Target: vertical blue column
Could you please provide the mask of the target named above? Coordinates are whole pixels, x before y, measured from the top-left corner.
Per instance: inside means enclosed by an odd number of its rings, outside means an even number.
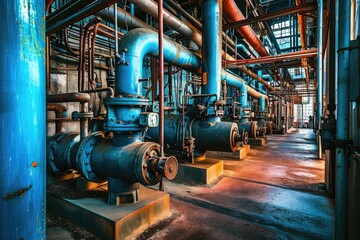
[[[318,0],[318,5],[317,32],[318,45],[317,52],[318,50],[317,67],[317,79],[318,83],[317,90],[317,118],[318,140],[318,159],[322,159],[321,137],[320,132],[321,123],[323,108],[322,109],[323,103],[323,53],[322,49],[323,41],[323,24],[324,26],[323,19],[323,0]]]
[[[337,94],[337,119],[336,140],[349,140],[349,85],[350,73],[349,69],[350,57],[349,59],[350,33],[351,5],[350,0],[345,0],[343,1],[339,1],[339,23],[338,30],[339,28],[338,39],[338,71]],[[348,194],[348,165],[349,157],[344,148],[336,148],[336,165],[335,196],[335,239],[347,239]]]
[[[222,40],[222,36],[221,9],[222,1],[216,0],[204,0],[202,5],[203,13],[203,35],[202,39],[203,43],[202,52],[202,59],[203,83],[201,91],[202,94],[216,94],[219,101],[221,86],[221,60]]]
[[[0,209],[1,216],[0,225],[0,239],[45,239],[45,210],[46,206],[45,197],[45,143],[46,139],[45,82],[45,2],[41,0],[17,0],[11,1],[1,0],[0,15],[2,19],[0,26],[0,112]]]

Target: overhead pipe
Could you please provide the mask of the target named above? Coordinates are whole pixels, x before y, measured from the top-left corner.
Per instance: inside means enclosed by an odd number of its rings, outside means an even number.
[[[188,26],[182,21],[178,19],[167,11],[165,10],[163,11],[164,17],[164,23],[174,30],[178,32],[182,35],[189,38],[201,47],[203,46],[202,41],[202,37],[200,33],[192,29]],[[128,0],[133,3],[143,11],[148,13],[154,17],[157,17],[157,3],[151,0],[146,1],[136,0]],[[242,65],[239,69],[251,77],[257,80],[263,82],[261,83],[267,87],[271,87],[266,81],[260,78],[254,73]],[[236,60],[224,51],[222,51],[222,57],[226,60]]]
[[[45,84],[46,80],[45,67],[45,38],[43,30],[45,29],[45,6],[43,0],[25,1],[15,0],[1,2],[0,14],[3,18],[0,27],[0,80],[1,84],[0,93],[0,102],[1,106],[0,117],[0,194],[1,198],[0,209],[2,216],[0,220],[0,239],[46,239],[46,195],[45,164],[43,160],[45,155],[46,129],[46,115]]]
[[[250,26],[246,25],[248,26],[241,26],[237,28],[238,31],[247,41],[255,50],[255,51],[259,53],[260,56],[267,56],[269,55],[265,48]],[[233,0],[223,0],[223,13],[226,18],[231,22],[235,22],[240,21],[245,19],[244,15],[242,13]]]
[[[349,84],[350,80],[350,32],[351,10],[351,0],[345,0],[343,1],[337,1],[339,6],[338,15],[339,22],[338,25],[338,62],[337,103],[337,117],[336,140],[345,142],[349,140],[349,118],[350,88]],[[348,239],[348,180],[349,174],[348,169],[350,156],[349,156],[347,148],[343,147],[338,147],[336,148],[335,199],[335,240],[344,239]]]
[[[306,32],[306,23],[305,16],[299,13],[297,15],[299,27],[300,38],[301,42],[302,50],[306,50],[307,49]],[[301,59],[303,70],[304,68],[305,74],[305,82],[308,83],[309,78],[309,74],[308,67],[307,58],[303,58]],[[302,0],[295,0],[296,6],[302,6],[304,3],[304,1]],[[322,47],[321,44],[320,47]]]
[[[81,7],[84,1],[78,1],[75,3],[74,10],[78,10],[71,13],[66,13],[66,9],[58,13],[55,17],[59,16],[59,21],[58,21],[51,25],[48,25],[46,29],[46,35],[48,36],[60,30],[93,14],[117,2],[117,0],[98,0],[96,1],[91,3],[82,8]],[[68,14],[68,16],[64,18],[60,18],[64,14]]]
[[[255,50],[260,56],[269,56],[269,54],[253,30],[249,25],[245,26],[241,26],[237,28],[237,30]],[[226,18],[231,22],[235,22],[239,21],[244,20],[246,19],[238,7],[234,0],[223,0],[223,13]],[[275,76],[282,78],[281,74],[275,69],[273,72],[274,72]]]
[[[122,28],[131,30],[137,28],[146,28],[155,31],[157,31],[157,29],[144,22],[138,18],[130,14],[123,9],[119,7],[117,7],[117,24]],[[104,9],[94,14],[95,15],[102,18],[104,20],[108,22],[113,22],[114,20],[114,8],[115,7],[111,6],[109,7]]]

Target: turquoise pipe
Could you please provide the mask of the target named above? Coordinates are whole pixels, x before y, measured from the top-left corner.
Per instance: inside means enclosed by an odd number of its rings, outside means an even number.
[[[46,202],[45,191],[45,162],[46,128],[45,63],[45,6],[43,0],[22,1],[15,0],[13,1],[1,1],[0,13],[2,20],[0,27],[0,80],[1,84],[0,93],[0,194],[0,211],[1,215],[0,226],[0,239],[45,239],[45,221]]]
[[[116,75],[115,94],[116,96],[120,95],[127,96],[141,95],[140,88],[139,79],[141,79],[143,75],[143,60],[146,55],[158,56],[158,33],[148,29],[139,28],[130,31],[127,33],[119,44],[120,57],[117,59],[118,63],[116,67]],[[170,40],[168,38],[164,38],[164,43],[163,47],[164,55],[164,61],[170,63],[183,69],[195,72],[201,67],[201,61],[199,57],[181,45]]]
[[[339,141],[349,139],[349,87],[350,71],[349,73],[350,55],[349,49],[350,43],[350,33],[351,5],[350,0],[345,0],[340,2],[339,3],[339,12],[338,19],[339,17],[338,50],[338,71],[337,94],[337,118],[336,139]],[[347,239],[348,203],[348,164],[349,158],[345,148],[338,148],[336,150],[337,159],[336,157],[335,201],[335,239]]]
[[[201,90],[201,94],[216,94],[218,101],[220,97],[221,85],[221,61],[222,39],[222,22],[221,13],[220,8],[221,10],[222,1],[216,0],[203,0],[202,3],[203,25],[202,26],[202,58],[203,84]],[[208,101],[205,98],[204,101]]]

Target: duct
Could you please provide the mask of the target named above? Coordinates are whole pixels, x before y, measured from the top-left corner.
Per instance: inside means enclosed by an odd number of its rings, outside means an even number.
[[[216,0],[205,0],[202,2],[203,18],[203,29],[202,36],[203,40],[202,55],[202,86],[201,90],[202,94],[215,94],[217,99],[220,100],[220,93],[221,83],[220,79],[221,73],[221,43],[222,39],[221,34],[222,34],[221,19],[222,19],[220,10],[222,1]],[[202,101],[208,101],[205,97]],[[203,106],[205,103],[203,102]]]
[[[115,95],[117,96],[120,94],[125,96],[132,95],[140,95],[140,87],[139,80],[142,76],[142,66],[145,55],[150,54],[153,56],[158,56],[158,38],[157,33],[147,29],[135,29],[130,31],[129,31],[119,44],[120,58],[117,65],[116,70],[117,75],[116,80]],[[201,64],[200,58],[178,43],[173,42],[166,38],[164,38],[164,60],[171,64],[190,71],[196,71],[200,68]],[[126,81],[122,81],[121,79],[127,79]]]
[[[184,36],[189,38],[201,47],[203,46],[202,42],[202,38],[201,34],[196,31],[192,29],[167,11],[166,10],[163,12],[164,16],[164,23],[174,30],[178,32]],[[136,0],[129,0],[133,3],[143,11],[148,13],[154,17],[157,17],[157,5],[154,1],[150,0],[146,1]],[[239,67],[239,69],[251,77],[257,80],[262,82],[263,85],[267,87],[271,90],[271,86],[262,79],[245,67]],[[222,57],[226,60],[234,61],[235,59],[224,51],[222,51]]]
[[[45,152],[46,131],[45,92],[46,87],[45,64],[45,39],[44,34],[45,24],[44,20],[45,12],[44,1],[25,1],[16,0],[1,2],[0,14],[3,18],[0,27],[0,80],[1,84],[0,93],[0,176],[0,193],[1,197],[0,210],[2,216],[0,220],[0,239],[46,239],[46,219],[45,215],[46,207],[46,196],[45,165],[43,159]]]

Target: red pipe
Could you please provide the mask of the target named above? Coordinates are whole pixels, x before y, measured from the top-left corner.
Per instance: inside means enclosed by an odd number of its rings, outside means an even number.
[[[240,26],[237,30],[256,51],[261,56],[269,56],[269,55],[265,48],[259,39],[256,35],[251,27],[247,25],[248,26]],[[235,22],[240,21],[245,19],[244,15],[242,13],[233,0],[223,0],[223,13],[227,20],[231,22]]]
[[[67,112],[67,108],[63,105],[59,104],[47,104],[46,109],[46,111],[54,111],[56,116],[57,121],[56,122],[56,133],[58,133],[62,131],[63,125],[63,121],[59,119],[62,118],[64,118],[64,113]]]
[[[303,58],[313,57],[317,55],[317,49],[309,49],[311,50],[306,50],[295,52],[288,53],[284,54],[280,54],[275,56],[269,56],[250,59],[239,60],[231,61],[226,61],[227,68],[230,68],[235,66],[244,65],[257,64],[272,63],[296,58],[300,58],[305,59]]]

